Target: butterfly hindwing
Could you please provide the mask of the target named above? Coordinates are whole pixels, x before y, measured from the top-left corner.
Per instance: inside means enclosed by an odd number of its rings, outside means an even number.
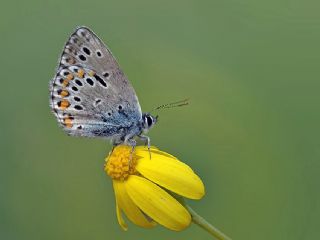
[[[133,88],[126,77],[120,69],[118,64],[108,48],[103,43],[92,31],[85,27],[80,27],[71,35],[64,48],[59,64],[57,72],[50,85],[50,105],[56,116],[58,121],[68,133],[72,135],[93,137],[98,136],[107,137],[111,137],[120,132],[122,128],[127,126],[141,119],[141,109],[137,97]]]

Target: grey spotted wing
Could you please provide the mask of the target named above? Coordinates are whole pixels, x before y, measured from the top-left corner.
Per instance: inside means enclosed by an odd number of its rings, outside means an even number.
[[[97,136],[106,137],[110,137],[121,134],[121,131],[140,120],[142,116],[140,104],[133,88],[121,69],[110,51],[104,44],[92,31],[85,27],[80,27],[71,35],[63,51],[56,74],[50,85],[50,91],[51,95],[50,102],[51,107],[58,121],[68,133],[72,135],[93,137]]]

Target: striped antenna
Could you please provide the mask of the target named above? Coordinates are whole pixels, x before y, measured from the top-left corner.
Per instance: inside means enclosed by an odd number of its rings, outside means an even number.
[[[159,106],[151,111],[152,112],[158,110],[171,108],[184,106],[189,105],[189,100],[188,98],[186,99],[175,102],[164,104]]]

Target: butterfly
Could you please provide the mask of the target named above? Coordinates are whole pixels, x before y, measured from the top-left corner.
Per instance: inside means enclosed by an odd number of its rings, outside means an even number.
[[[106,45],[88,27],[79,27],[71,35],[64,47],[55,76],[50,82],[50,106],[58,122],[67,134],[74,136],[93,137],[101,137],[111,140],[113,145],[126,144],[135,147],[137,137],[144,141],[150,149],[150,138],[144,134],[156,124],[158,117],[153,116],[149,113],[142,113],[138,98],[133,87],[119,66],[116,60]]]

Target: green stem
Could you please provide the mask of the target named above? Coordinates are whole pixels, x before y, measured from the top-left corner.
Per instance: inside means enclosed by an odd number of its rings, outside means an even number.
[[[231,238],[230,238],[223,233],[208,222],[202,217],[195,212],[190,206],[186,205],[186,206],[192,217],[192,221],[199,226],[205,230],[216,238],[220,240],[231,240]]]

